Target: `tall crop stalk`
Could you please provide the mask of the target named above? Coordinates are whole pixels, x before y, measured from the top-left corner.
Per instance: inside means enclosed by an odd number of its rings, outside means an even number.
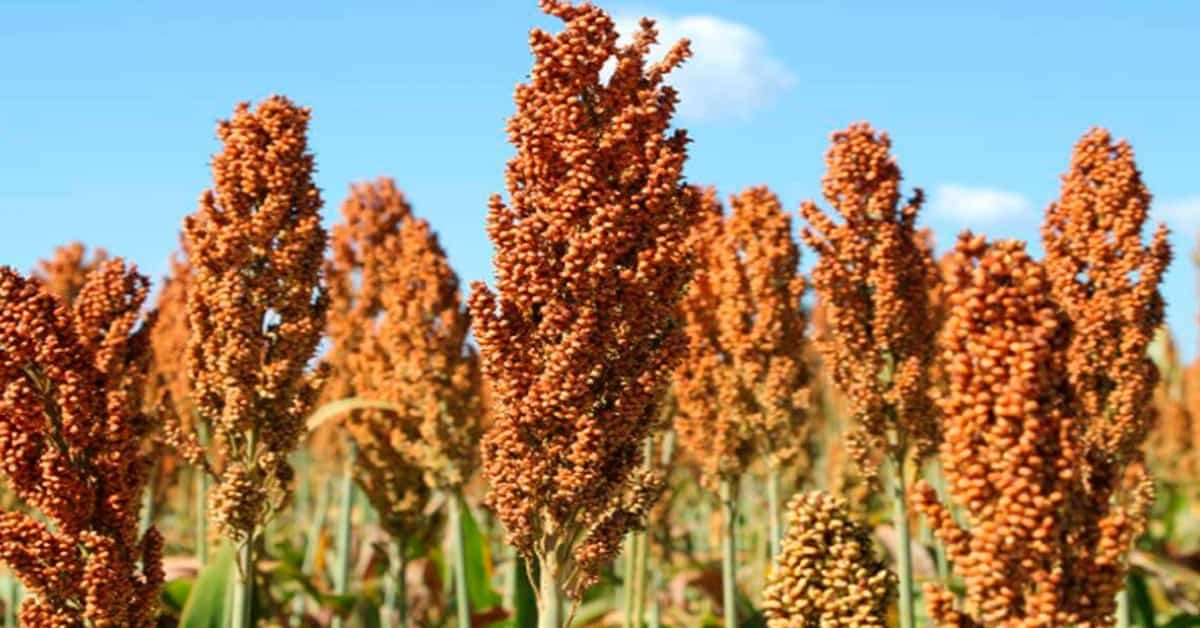
[[[723,614],[725,626],[730,628],[738,626],[737,619],[737,587],[736,583],[737,569],[737,518],[738,514],[737,503],[737,479],[723,478],[720,484],[719,497],[722,508],[722,592]]]
[[[471,628],[471,613],[469,592],[467,584],[467,566],[465,540],[463,525],[463,509],[467,507],[463,502],[462,495],[456,492],[447,496],[450,516],[449,524],[451,528],[451,549],[453,564],[454,590],[455,594],[457,625],[461,628]]]
[[[344,597],[350,591],[350,569],[352,554],[352,543],[353,511],[356,494],[356,486],[354,478],[354,468],[357,457],[357,446],[351,439],[347,445],[347,459],[342,473],[341,484],[342,501],[340,506],[336,532],[336,541],[337,563],[335,575],[335,593]],[[333,619],[333,628],[340,628],[345,622],[338,616]]]
[[[388,560],[387,568],[384,579],[384,598],[381,610],[381,625],[401,627],[407,626],[407,609],[406,554],[405,541],[401,539],[390,539],[387,546]]]
[[[906,493],[905,456],[904,448],[900,448],[892,461],[891,498],[893,505],[893,520],[896,532],[897,568],[899,579],[899,616],[901,628],[911,628],[915,626],[914,590],[912,568],[910,527]]]
[[[782,539],[782,526],[780,508],[780,470],[774,466],[769,466],[767,473],[767,485],[766,489],[768,502],[768,530],[770,549],[770,556],[772,560],[780,554]]]

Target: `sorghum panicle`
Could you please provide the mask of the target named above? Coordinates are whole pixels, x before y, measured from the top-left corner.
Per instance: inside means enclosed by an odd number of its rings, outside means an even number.
[[[39,261],[32,275],[43,282],[47,291],[61,299],[69,305],[73,303],[81,288],[86,282],[88,275],[109,257],[107,251],[102,248],[94,249],[89,259],[86,245],[81,242],[73,242],[56,248],[51,258]]]
[[[616,553],[625,531],[639,522],[655,493],[639,469],[643,442],[656,418],[656,404],[684,349],[677,306],[690,270],[686,239],[694,211],[681,180],[687,136],[668,129],[678,96],[662,79],[689,55],[686,41],[672,47],[660,63],[645,61],[657,33],[648,19],[627,46],[619,47],[613,19],[593,5],[541,0],[542,10],[563,20],[567,27],[556,36],[536,28],[529,36],[535,59],[529,82],[516,87],[517,114],[508,123],[509,138],[518,150],[506,169],[509,201],[492,198],[487,228],[495,249],[496,292],[476,283],[470,306],[493,404],[494,421],[483,441],[483,462],[491,487],[487,501],[506,527],[509,541],[528,559],[536,558],[576,597]],[[602,82],[606,64],[612,62],[612,76]]]
[[[940,400],[944,425],[940,459],[951,499],[960,507],[966,523],[961,528],[927,483],[917,485],[916,507],[925,513],[964,583],[966,613],[958,611],[951,596],[934,585],[927,586],[931,616],[942,625],[1054,626],[1071,625],[1069,575],[1063,572],[1073,550],[1068,544],[1069,495],[1073,490],[1079,453],[1075,437],[1077,423],[1063,394],[1062,351],[1066,343],[1066,329],[1051,299],[1043,267],[1026,253],[1023,241],[1001,241],[991,244],[969,233],[961,236],[950,264],[953,269],[946,288],[947,319],[939,342],[947,385]]]
[[[1142,237],[1151,197],[1138,171],[1130,145],[1123,141],[1114,142],[1107,131],[1093,128],[1074,147],[1069,171],[1064,175],[1059,200],[1048,207],[1042,232],[1047,276],[1053,298],[1067,320],[1071,330],[1065,364],[1074,412],[1082,423],[1082,487],[1074,511],[1086,514],[1079,543],[1097,548],[1069,569],[1085,575],[1088,581],[1080,588],[1097,601],[1087,612],[1104,621],[1115,612],[1114,597],[1123,587],[1131,543],[1143,532],[1153,494],[1153,483],[1144,465],[1144,446],[1152,416],[1151,399],[1159,374],[1147,350],[1163,319],[1163,300],[1158,288],[1172,256],[1166,227],[1160,224],[1147,244]]]
[[[769,628],[816,628],[826,626],[886,627],[889,607],[895,595],[895,577],[877,556],[868,530],[850,517],[845,499],[821,492],[796,494],[787,506],[787,530],[780,553],[770,571],[763,594],[763,609]]]
[[[0,463],[14,491],[28,506],[41,512],[42,520],[17,511],[0,514],[0,558],[14,570],[31,593],[20,610],[22,624],[32,626],[62,626],[143,627],[156,625],[162,579],[162,538],[153,527],[139,538],[139,510],[151,460],[143,452],[155,418],[143,412],[142,398],[149,361],[149,333],[154,318],[141,313],[148,289],[148,281],[119,258],[101,262],[75,294],[73,307],[45,291],[42,282],[25,279],[9,268],[0,268]]]
[[[325,262],[330,301],[327,331],[332,345],[324,360],[331,368],[321,396],[326,401],[363,396],[379,388],[376,379],[388,357],[368,350],[379,319],[383,314],[384,268],[394,262],[383,254],[383,244],[395,236],[402,222],[411,216],[410,205],[391,179],[381,178],[374,182],[353,185],[341,208],[342,220],[332,228],[330,258]],[[380,516],[381,524],[388,533],[398,538],[407,538],[417,531],[430,496],[414,441],[415,426],[391,412],[379,408],[353,411],[344,424],[360,448],[354,470],[356,480]],[[329,437],[340,439],[339,430],[331,430]]]
[[[877,466],[873,461],[878,452],[898,453],[915,445],[919,454],[930,452],[936,442],[936,423],[929,397],[928,368],[932,359],[936,322],[929,314],[929,294],[937,279],[930,252],[915,223],[924,196],[919,189],[906,204],[900,205],[900,170],[890,153],[891,141],[885,133],[876,133],[869,124],[861,123],[835,133],[826,158],[827,172],[822,181],[824,197],[843,219],[839,225],[812,202],[805,202],[799,210],[809,225],[801,231],[804,241],[820,255],[812,272],[813,286],[825,305],[830,339],[819,346],[834,380],[850,400],[857,428],[849,444],[864,473]]]
[[[1075,145],[1069,172],[1064,175],[1059,200],[1048,207],[1042,231],[1047,271],[1054,298],[1071,322],[1072,330],[1067,367],[1075,396],[1087,420],[1087,437],[1097,456],[1116,467],[1140,457],[1140,447],[1146,435],[1157,371],[1146,351],[1163,320],[1163,301],[1158,287],[1172,256],[1165,226],[1160,224],[1149,243],[1143,244],[1142,231],[1147,219],[1151,198],[1137,168],[1131,146],[1125,141],[1114,142],[1106,129],[1092,129]]]
[[[479,359],[474,348],[467,344],[470,321],[462,301],[458,279],[427,220],[410,217],[403,221],[397,234],[383,245],[381,253],[393,262],[384,269],[383,280],[386,287],[382,295],[384,315],[370,343],[370,351],[379,358],[374,365],[386,367],[376,374],[370,395],[402,406],[402,421],[415,426],[420,462],[430,486],[443,491],[459,491],[473,473],[478,460],[481,419]]]
[[[725,226],[724,240],[719,246],[718,272],[721,298],[717,304],[722,341],[729,349],[740,386],[754,403],[750,423],[760,450],[771,466],[806,464],[807,414],[809,401],[808,374],[804,360],[806,316],[800,303],[807,285],[799,270],[800,250],[792,236],[791,219],[776,196],[765,187],[753,187],[730,199],[732,210]]]
[[[673,388],[676,405],[674,426],[686,453],[701,472],[701,478],[707,488],[716,491],[718,478],[738,478],[753,460],[754,442],[750,419],[753,410],[752,401],[740,387],[732,356],[723,339],[719,312],[721,304],[721,248],[725,238],[726,223],[721,204],[713,188],[693,190],[699,202],[699,215],[687,242],[697,266],[680,302],[688,354],[674,374]]]
[[[232,118],[217,125],[224,149],[212,158],[214,188],[203,193],[198,210],[184,222],[184,238],[193,274],[188,292],[188,367],[192,384],[192,397],[199,419],[211,423],[223,466],[212,497],[217,526],[226,537],[243,542],[286,496],[292,472],[287,459],[305,428],[304,421],[316,397],[317,383],[307,368],[324,328],[326,300],[318,288],[326,239],[318,214],[322,202],[312,178],[314,164],[305,139],[310,111],[275,95],[252,110],[247,102],[237,105]]]

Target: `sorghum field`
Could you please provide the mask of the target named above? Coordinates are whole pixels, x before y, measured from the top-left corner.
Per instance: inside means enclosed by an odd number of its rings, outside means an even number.
[[[132,262],[85,243],[65,244],[32,269],[0,267],[0,599],[5,627],[523,627],[1200,626],[1200,363],[1182,364],[1164,320],[1163,276],[1170,264],[1190,264],[1149,216],[1151,198],[1130,144],[1097,127],[1063,148],[1058,198],[1045,209],[1038,244],[965,232],[938,256],[919,187],[904,191],[891,136],[867,122],[851,123],[830,135],[820,197],[788,208],[771,189],[715,190],[685,177],[692,142],[674,119],[679,98],[668,77],[692,55],[687,41],[661,43],[651,20],[621,43],[611,16],[594,5],[541,0],[562,28],[529,35],[534,65],[515,90],[504,191],[490,199],[485,229],[494,249],[492,280],[463,286],[429,222],[403,193],[403,173],[353,185],[340,201],[316,186],[308,123],[322,114],[282,95],[234,105],[218,125],[209,185],[182,223],[168,276],[148,278]],[[321,226],[324,203],[341,203],[333,228]]]

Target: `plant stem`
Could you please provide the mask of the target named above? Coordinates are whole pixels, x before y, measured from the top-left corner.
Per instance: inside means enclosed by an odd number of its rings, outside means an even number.
[[[1128,587],[1121,589],[1117,595],[1116,624],[1116,628],[1129,628],[1131,625],[1131,615],[1128,596]]]
[[[207,562],[208,550],[207,509],[207,495],[209,487],[208,471],[203,467],[193,469],[195,475],[193,477],[195,519],[194,539],[196,559],[202,568]],[[198,440],[202,447],[207,448],[208,442],[207,425],[202,421],[197,420],[197,432]]]
[[[339,511],[336,535],[337,565],[335,575],[335,593],[343,596],[349,593],[351,556],[352,552],[352,519],[356,488],[353,476],[353,470],[357,454],[357,444],[349,438],[347,448],[347,459],[342,478],[342,502]],[[333,628],[341,628],[344,624],[344,620],[339,616],[334,616],[332,623]]]
[[[631,616],[634,628],[642,628],[643,623],[646,595],[646,568],[648,549],[647,533],[643,531],[635,533],[633,587],[633,607]]]
[[[471,614],[469,592],[467,585],[465,537],[463,527],[463,510],[462,496],[457,492],[453,492],[449,497],[450,518],[452,550],[454,566],[454,580],[457,620],[458,628],[471,628]]]
[[[638,539],[635,533],[630,532],[626,536],[624,559],[623,589],[625,596],[623,607],[624,615],[624,628],[634,628],[633,616],[635,589],[636,558]]]
[[[651,600],[649,624],[649,628],[661,628],[661,608],[658,593],[662,586],[662,575],[657,565],[652,571],[652,577]]]
[[[781,553],[782,534],[780,514],[780,473],[778,467],[773,464],[768,464],[767,479],[768,515],[768,528],[770,547],[770,558],[772,562]]]
[[[539,561],[538,622],[538,628],[563,628],[563,608],[562,599],[563,595],[558,580],[558,567],[557,558],[552,550]]]
[[[896,540],[899,582],[899,616],[901,628],[915,628],[914,591],[912,577],[911,546],[906,494],[906,479],[905,468],[906,448],[900,447],[893,460],[894,472],[892,480],[892,497],[894,509],[893,517],[896,530]]]
[[[231,611],[231,626],[235,628],[252,628],[253,620],[254,568],[255,570],[254,553],[255,534],[253,531],[238,549],[238,567]]]
[[[387,545],[388,565],[384,580],[384,602],[381,609],[381,626],[392,628],[403,628],[407,622],[407,598],[405,574],[406,568],[406,558],[404,550],[404,541],[392,538]]]
[[[232,617],[231,628],[252,628],[254,624],[253,613],[253,603],[255,572],[256,564],[254,554],[255,544],[258,532],[258,524],[256,521],[246,532],[246,536],[238,550],[238,567],[233,600],[231,606]],[[255,469],[256,453],[258,434],[258,425],[254,423],[247,435],[245,464],[247,469]]]
[[[720,485],[720,499],[723,509],[723,519],[722,542],[723,549],[722,568],[723,614],[726,628],[734,628],[738,625],[737,621],[736,578],[736,523],[737,514],[736,479],[722,478]]]
[[[318,543],[325,523],[325,516],[330,504],[333,487],[332,478],[327,478],[319,494],[314,510],[311,514],[308,529],[305,536],[304,555],[301,571],[307,576],[312,576],[315,567]],[[293,601],[292,617],[296,626],[302,625],[306,607],[306,599],[304,595],[297,595]]]

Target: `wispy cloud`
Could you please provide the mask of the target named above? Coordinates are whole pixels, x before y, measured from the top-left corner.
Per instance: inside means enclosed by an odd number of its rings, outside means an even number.
[[[1017,193],[997,188],[968,186],[956,184],[942,184],[934,189],[931,201],[931,209],[938,214],[945,217],[964,221],[985,222],[1022,217],[1028,213],[1032,206],[1028,199]]]
[[[1200,195],[1186,197],[1155,202],[1152,206],[1152,212],[1155,218],[1164,222],[1177,235],[1182,236],[1189,241],[1198,235],[1196,231],[1200,231]]]
[[[654,54],[662,55],[662,44],[672,45],[682,37],[690,40],[694,56],[669,76],[668,82],[680,91],[679,116],[693,120],[709,120],[725,118],[747,118],[756,110],[769,105],[795,83],[795,78],[782,61],[772,56],[762,34],[747,25],[710,15],[691,15],[679,17],[650,15],[656,22],[660,35]],[[623,38],[637,30],[640,14],[619,14],[615,19]]]

